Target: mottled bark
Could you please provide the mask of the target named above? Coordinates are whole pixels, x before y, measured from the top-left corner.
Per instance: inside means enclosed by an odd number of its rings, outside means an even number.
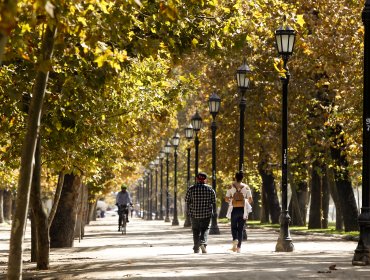
[[[31,206],[33,217],[32,221],[35,225],[36,235],[35,242],[36,240],[36,251],[37,269],[41,270],[45,270],[49,269],[49,261],[50,243],[48,221],[48,217],[46,212],[43,206],[42,200],[41,187],[41,142],[38,138],[37,145],[35,155],[35,163],[34,167],[32,180],[31,199]]]
[[[8,280],[22,279],[23,253],[23,242],[30,196],[31,182],[33,171],[33,163],[40,123],[43,102],[46,90],[47,80],[48,82],[49,71],[43,71],[39,70],[37,73],[31,102],[29,110],[27,126],[25,137],[23,141],[21,158],[20,171],[18,183],[18,188],[16,200],[16,209],[12,223],[7,276]],[[47,26],[42,43],[41,52],[40,64],[49,62],[52,56],[54,45],[54,40],[56,33],[56,26]]]
[[[250,215],[250,219],[253,220],[261,220],[261,210],[262,210],[260,205],[261,201],[261,195],[260,190],[256,190],[256,188],[252,193],[253,200],[252,207],[252,212]]]
[[[311,189],[310,208],[308,226],[309,229],[321,229],[322,227],[322,202],[321,195],[322,191],[321,176],[320,177],[321,167],[316,160],[315,162],[314,160],[311,172]]]
[[[349,165],[346,156],[346,145],[345,140],[343,134],[342,127],[338,125],[332,132],[333,137],[332,138],[331,154],[332,158],[335,162],[337,167],[333,170],[336,187],[338,193],[342,211],[344,226],[345,231],[358,231],[359,229],[357,220],[358,216],[358,211],[350,177],[349,172]]]
[[[269,217],[271,219],[271,223],[278,224],[281,210],[277,194],[274,175],[266,168],[267,164],[268,163],[262,160],[258,166],[258,170],[261,177],[263,186],[262,189],[263,193],[262,194],[263,199],[262,200],[262,205],[265,214],[264,219],[268,220]]]
[[[343,230],[343,219],[340,201],[339,197],[334,180],[334,175],[332,170],[328,169],[327,171],[328,177],[328,183],[330,194],[333,200],[335,206],[336,214],[336,230]]]
[[[72,174],[66,174],[64,177],[64,182],[60,199],[56,213],[53,221],[50,228],[50,242],[51,248],[73,247],[74,239],[74,232],[76,224],[77,214],[77,207],[79,190],[81,185],[81,179],[78,175]]]
[[[12,213],[13,197],[11,191],[8,190],[4,190],[3,197],[3,209],[4,217],[5,221],[10,221],[12,218]]]
[[[326,173],[326,168],[324,168],[324,173],[322,177],[322,228],[327,229],[328,227],[329,205],[330,199],[330,194],[328,182],[328,177]]]

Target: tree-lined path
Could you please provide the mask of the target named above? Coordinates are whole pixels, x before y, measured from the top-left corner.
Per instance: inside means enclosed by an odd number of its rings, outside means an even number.
[[[27,227],[24,271],[23,279],[138,279],[142,278],[151,279],[211,279],[305,279],[309,278],[322,279],[368,279],[370,272],[370,267],[352,266],[351,262],[356,242],[342,240],[338,238],[308,235],[294,235],[295,251],[290,253],[280,253],[274,252],[278,233],[272,230],[256,229],[249,229],[248,241],[244,245],[240,254],[231,252],[229,225],[220,224],[221,234],[209,236],[208,254],[193,254],[191,231],[182,227],[175,227],[162,221],[144,221],[140,219],[132,219],[128,227],[128,234],[124,236],[117,232],[116,217],[109,217],[93,222],[86,227],[85,238],[79,242],[75,240],[75,248],[52,249],[50,256],[50,271],[35,271],[35,264],[30,264],[30,241],[29,226]],[[0,229],[0,279],[5,278],[6,265],[10,228],[2,225]],[[329,266],[336,264],[337,270],[329,270]]]

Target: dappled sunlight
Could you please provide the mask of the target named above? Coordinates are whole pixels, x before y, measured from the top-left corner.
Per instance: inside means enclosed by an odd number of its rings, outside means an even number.
[[[231,251],[231,235],[229,225],[225,224],[219,224],[221,235],[210,235],[206,254],[194,254],[192,248],[193,244],[191,229],[180,226],[175,227],[163,221],[147,221],[135,218],[131,219],[127,229],[127,236],[117,232],[116,220],[113,216],[109,218],[93,222],[85,228],[85,236],[79,243],[76,239],[73,248],[53,248],[50,252],[50,271],[36,271],[34,263],[24,262],[24,279],[41,279],[45,280],[66,279],[95,279],[99,280],[110,279],[170,279],[177,278],[193,280],[204,279],[242,279],[247,275],[253,275],[252,279],[281,279],[320,278],[325,273],[326,277],[338,279],[350,279],[354,273],[361,276],[370,275],[370,269],[366,267],[352,267],[351,262],[356,242],[339,240],[328,237],[297,235],[292,236],[295,250],[289,253],[275,252],[275,248],[278,235],[278,231],[261,229],[248,229],[248,240],[243,243],[240,255]],[[328,267],[335,263],[338,270],[326,274]],[[25,250],[25,260],[30,260],[30,250]],[[29,239],[25,245],[29,248]]]

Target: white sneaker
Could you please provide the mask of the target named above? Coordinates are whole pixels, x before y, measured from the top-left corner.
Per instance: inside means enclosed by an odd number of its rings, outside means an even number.
[[[236,239],[232,241],[232,246],[231,250],[234,252],[236,252],[237,248],[238,240],[236,240]]]
[[[203,254],[207,253],[206,247],[203,243],[200,247],[201,250]]]
[[[236,251],[237,253],[241,253],[241,248],[237,248]]]

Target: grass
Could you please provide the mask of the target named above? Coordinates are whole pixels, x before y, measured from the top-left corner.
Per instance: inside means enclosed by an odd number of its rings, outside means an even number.
[[[356,231],[346,232],[343,230],[336,230],[335,227],[335,223],[329,223],[329,224],[328,228],[324,229],[310,229],[309,230],[307,226],[289,226],[289,230],[294,231],[312,233],[334,234],[346,236],[357,237],[359,236],[359,231]],[[280,228],[280,224],[274,224],[262,223],[259,221],[248,221],[248,225],[255,227],[262,227],[278,229]]]
[[[359,231],[356,231],[346,232],[343,230],[336,230],[335,227],[335,223],[329,223],[329,225],[327,229],[310,229],[309,230],[307,226],[289,226],[290,231],[302,232],[311,233],[334,234],[339,235],[353,237],[358,237],[359,235]],[[248,220],[248,225],[256,228],[260,227],[277,229],[277,231],[280,227],[280,225],[278,224],[262,223],[260,221],[252,220]],[[222,218],[218,219],[218,224],[226,224],[230,222],[230,220],[226,218]]]

